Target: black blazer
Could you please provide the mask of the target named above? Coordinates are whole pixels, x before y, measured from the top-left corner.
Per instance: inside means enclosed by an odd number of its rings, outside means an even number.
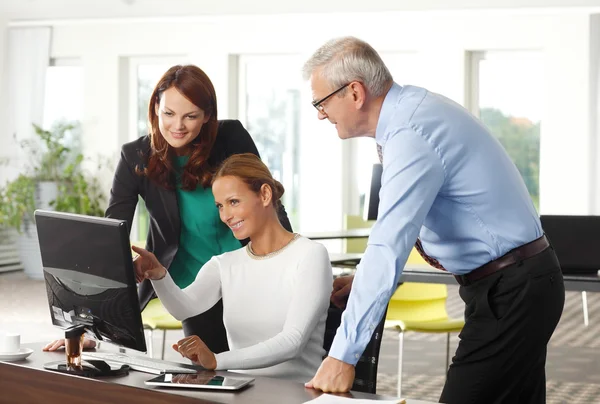
[[[139,195],[144,200],[150,217],[150,224],[146,244],[146,249],[154,253],[164,267],[169,268],[178,250],[180,233],[180,215],[176,192],[162,187],[146,177],[135,172],[136,167],[145,167],[150,151],[150,136],[143,136],[138,139],[123,145],[120,159],[113,180],[109,204],[104,216],[128,221],[130,230]],[[225,159],[234,154],[249,153],[259,155],[256,147],[249,134],[238,120],[223,120],[219,122],[217,137],[209,158],[209,163],[216,169]],[[150,281],[144,279],[138,290],[142,310],[155,295]],[[283,206],[279,212],[279,219],[285,228],[291,231],[291,226]]]

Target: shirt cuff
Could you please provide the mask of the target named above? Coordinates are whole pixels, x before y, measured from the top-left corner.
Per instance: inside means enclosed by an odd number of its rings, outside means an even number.
[[[332,357],[339,360],[354,366],[359,360],[364,350],[364,349],[355,344],[351,343],[350,341],[346,340],[338,333],[333,342],[329,351],[328,356]]]
[[[155,290],[159,288],[159,291],[168,291],[166,292],[171,291],[173,286],[177,287],[173,280],[168,272],[167,272],[166,276],[158,280],[150,280],[152,285]]]
[[[240,367],[239,364],[235,364],[236,361],[234,355],[232,355],[231,351],[226,351],[221,353],[215,354],[216,366],[215,370],[229,370],[235,367]]]

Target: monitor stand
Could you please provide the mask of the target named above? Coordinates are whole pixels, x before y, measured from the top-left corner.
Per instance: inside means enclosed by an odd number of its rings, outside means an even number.
[[[50,362],[43,365],[45,369],[78,376],[90,377],[119,376],[124,376],[128,374],[130,369],[129,365],[123,364],[113,364],[112,366],[103,360],[89,360],[82,361],[82,366],[78,367],[71,367],[67,366],[65,361]]]

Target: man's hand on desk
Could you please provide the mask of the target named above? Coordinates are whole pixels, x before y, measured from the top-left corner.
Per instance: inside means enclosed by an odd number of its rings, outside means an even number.
[[[332,357],[326,357],[323,361],[312,380],[305,384],[305,387],[320,390],[326,393],[345,393],[349,391],[353,384],[355,376],[355,367]]]
[[[43,347],[43,351],[55,351],[62,347],[64,347],[65,343],[65,339],[60,339],[51,342],[45,346]],[[84,338],[83,347],[85,349],[91,349],[96,347],[96,341],[95,341],[91,339]]]
[[[341,309],[345,308],[347,301],[351,288],[354,276],[350,275],[351,276],[346,276],[338,277],[334,280],[333,284],[333,288],[330,299],[333,304],[337,307]]]
[[[208,370],[214,370],[217,364],[215,355],[214,354],[197,335],[193,335],[180,340],[179,340],[177,344],[173,344],[172,348],[183,356],[191,360],[197,364]]]

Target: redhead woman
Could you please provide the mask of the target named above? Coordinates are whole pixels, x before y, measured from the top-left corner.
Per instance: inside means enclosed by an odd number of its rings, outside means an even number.
[[[240,243],[225,224],[220,221],[218,212],[215,208],[211,182],[216,169],[227,157],[241,153],[258,154],[255,143],[238,120],[218,120],[216,94],[210,78],[196,65],[176,65],[165,72],[152,92],[148,110],[149,134],[124,145],[114,177],[106,217],[126,220],[131,225],[139,198],[143,199],[150,216],[150,224],[145,247],[154,254],[179,288],[186,288],[196,279],[199,269],[214,256],[240,248]],[[222,321],[223,315],[222,303],[217,301],[200,315],[183,320],[184,335],[199,335],[214,353],[228,350],[226,334]],[[155,295],[151,282],[143,280],[139,286],[139,297],[142,309]],[[292,230],[284,209],[280,207],[278,212],[281,223],[286,229]],[[46,345],[45,350],[54,350],[63,345],[62,339]],[[94,341],[86,340],[86,348],[95,346]]]

